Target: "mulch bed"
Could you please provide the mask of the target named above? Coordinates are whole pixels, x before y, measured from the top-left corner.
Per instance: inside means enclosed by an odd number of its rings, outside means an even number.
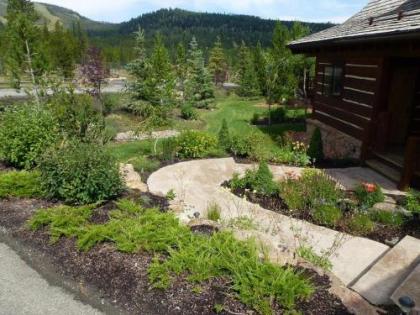
[[[25,227],[25,223],[37,209],[55,206],[57,203],[33,199],[18,199],[14,198],[0,200],[0,226],[5,228],[12,237],[35,252],[39,252],[42,257],[54,266],[55,272],[64,278],[71,279],[84,286],[93,287],[110,303],[130,314],[185,314],[192,315],[215,314],[214,305],[219,304],[224,306],[224,310],[219,314],[256,314],[251,309],[237,300],[230,288],[231,284],[228,279],[218,278],[202,283],[198,286],[187,281],[185,275],[178,277],[171,286],[165,291],[152,288],[148,280],[147,270],[154,255],[148,253],[126,254],[119,252],[110,244],[98,245],[88,252],[81,252],[77,250],[73,239],[61,238],[57,244],[50,244],[49,236],[46,231],[31,232]],[[327,276],[321,276],[312,270],[302,269],[305,274],[311,278],[317,290],[313,297],[308,301],[298,303],[298,309],[303,314],[319,315],[330,314],[345,315],[350,314],[338,298],[328,292],[330,281]],[[96,223],[102,223],[107,221],[109,212],[114,205],[110,202],[103,205],[96,210],[92,220]],[[284,310],[277,305],[273,305],[276,314],[284,314]],[[155,197],[148,196],[151,200]]]
[[[351,212],[346,212],[343,219],[341,220],[339,225],[335,229],[335,230],[358,236],[364,237],[383,243],[388,240],[391,240],[397,238],[401,239],[407,235],[414,236],[412,237],[420,238],[420,222],[414,220],[406,221],[404,225],[395,227],[391,226],[380,225],[372,232],[363,235],[352,232],[346,223],[351,217]],[[307,221],[317,225],[320,223],[315,222],[312,217],[309,210],[301,211],[290,211],[282,198],[278,196],[268,196],[256,193],[243,189],[237,189],[232,191],[232,193],[241,198],[246,196],[247,200],[253,203],[257,204],[266,209],[286,215],[298,219]],[[225,182],[222,186],[229,188],[229,182]]]

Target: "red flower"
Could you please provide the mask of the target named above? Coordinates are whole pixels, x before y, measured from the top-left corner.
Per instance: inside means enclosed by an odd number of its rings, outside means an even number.
[[[377,186],[375,184],[369,183],[363,183],[362,185],[364,188],[368,193],[372,193],[376,191],[377,190]]]

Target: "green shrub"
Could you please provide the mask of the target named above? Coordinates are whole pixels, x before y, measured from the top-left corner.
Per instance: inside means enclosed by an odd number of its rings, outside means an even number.
[[[296,250],[296,254],[300,257],[316,266],[317,266],[327,271],[331,271],[333,266],[329,259],[326,257],[319,255],[314,252],[313,248],[306,246],[301,246]]]
[[[234,190],[239,188],[242,189],[248,189],[254,192],[265,195],[270,196],[277,194],[279,190],[278,184],[273,180],[273,175],[270,170],[266,162],[260,162],[258,169],[254,170],[251,169],[247,170],[244,177],[240,178],[238,174],[234,174],[233,178],[230,183],[230,188]]]
[[[268,112],[268,115],[271,115],[271,122],[277,124],[282,123],[285,121],[286,115],[286,109],[283,107],[278,107],[276,108],[270,112]]]
[[[207,209],[207,219],[217,222],[221,219],[221,209],[219,205],[215,203],[212,203]]]
[[[342,218],[342,211],[335,206],[329,205],[316,205],[312,212],[312,215],[315,221],[319,224],[324,225],[330,227],[335,227],[340,219]]]
[[[406,206],[407,210],[413,213],[420,213],[420,192],[413,189],[410,189],[407,194],[406,201]]]
[[[186,120],[195,120],[198,118],[198,114],[196,110],[193,106],[189,105],[184,105],[181,109],[181,117]]]
[[[290,178],[280,183],[280,194],[289,208],[295,210],[311,209],[318,205],[327,204],[335,205],[342,197],[343,193],[337,186],[336,182],[328,176],[325,172],[311,169],[307,169],[302,172],[301,177],[297,179]]]
[[[217,151],[218,143],[216,137],[206,132],[200,131],[196,131],[190,130],[182,133],[177,139],[177,155],[181,158],[203,158],[208,156]]]
[[[228,151],[234,155],[238,157],[246,157],[256,161],[269,160],[271,156],[271,152],[267,148],[265,144],[265,140],[263,136],[257,132],[250,132],[252,133],[238,135],[238,134],[231,136],[231,142],[230,147]]]
[[[260,258],[257,244],[253,240],[237,241],[232,233],[225,232],[215,233],[210,236],[195,234],[187,227],[180,224],[174,214],[161,212],[155,209],[145,209],[128,200],[122,200],[117,203],[117,209],[110,212],[110,220],[103,224],[91,224],[90,220],[93,208],[89,206],[76,208],[62,207],[38,211],[28,224],[34,230],[47,226],[53,242],[62,236],[74,238],[79,249],[85,251],[102,242],[113,242],[119,251],[130,253],[146,251],[156,255],[149,268],[149,278],[154,287],[166,289],[177,275],[186,274],[189,282],[198,283],[217,277],[225,277],[232,281],[231,289],[236,292],[239,300],[264,315],[273,314],[272,305],[274,301],[292,313],[297,303],[310,297],[315,290],[309,279],[291,267],[278,266]]]
[[[375,227],[374,222],[370,219],[369,215],[360,213],[353,216],[349,222],[348,225],[351,231],[358,234],[363,235],[365,235],[373,231]]]
[[[166,161],[173,161],[175,158],[177,154],[177,138],[172,137],[170,138],[163,139],[160,141],[161,145],[161,151],[160,156],[161,160]]]
[[[363,183],[356,188],[355,191],[356,198],[358,199],[360,205],[365,208],[370,208],[374,206],[376,204],[384,201],[385,197],[382,191],[381,187],[375,184]]]
[[[41,187],[40,174],[35,171],[27,172],[29,171],[11,171],[9,172],[0,172],[0,198],[14,197],[29,198],[38,197],[42,197],[43,195]]]
[[[22,104],[18,107],[13,106],[8,108],[0,116],[0,159],[18,168],[22,168],[29,169],[34,167],[43,153],[50,147],[56,144],[59,138],[59,129],[56,121],[49,112],[43,109],[38,109],[35,105],[29,104]]]
[[[230,148],[231,144],[231,139],[229,130],[228,125],[226,119],[223,119],[221,128],[218,134],[218,138],[219,144],[224,150],[228,150]]]
[[[117,93],[108,93],[106,94],[102,94],[102,98],[101,98],[103,109],[104,115],[108,115],[117,109],[118,109],[120,101],[123,97],[121,94]]]
[[[72,144],[66,147],[47,152],[44,156],[40,164],[41,178],[42,186],[47,193],[49,197],[59,199],[71,204],[86,204],[109,199],[118,196],[121,192],[123,187],[119,172],[118,166],[113,158],[101,147],[90,144]]]
[[[309,147],[307,153],[310,158],[314,161],[320,161],[324,160],[323,146],[321,130],[317,127],[314,131],[314,132],[311,138]]]
[[[403,225],[405,220],[405,216],[401,213],[385,211],[372,211],[370,215],[371,219],[376,222],[381,223],[385,225],[395,226],[399,226]]]

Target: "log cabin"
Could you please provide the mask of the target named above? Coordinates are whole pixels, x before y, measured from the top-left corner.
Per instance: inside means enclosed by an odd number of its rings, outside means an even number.
[[[397,183],[400,189],[406,189],[410,186],[418,187],[420,176],[420,0],[371,0],[362,10],[342,24],[291,42],[289,46],[293,53],[317,57],[312,100],[313,113],[308,122],[308,128],[321,128],[326,156],[333,158],[360,158],[364,163]]]

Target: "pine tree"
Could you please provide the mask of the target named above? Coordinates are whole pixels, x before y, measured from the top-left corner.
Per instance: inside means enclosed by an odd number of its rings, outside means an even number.
[[[228,125],[226,119],[223,119],[221,128],[219,131],[218,136],[219,144],[223,149],[228,150],[231,145],[231,139],[229,130]]]
[[[258,42],[256,47],[255,47],[253,55],[255,70],[257,77],[261,93],[265,96],[267,95],[267,61],[262,48],[260,42]]]
[[[209,70],[213,77],[214,83],[217,85],[223,84],[226,80],[228,67],[225,55],[220,37],[218,36],[213,48],[210,53],[209,64]]]
[[[135,50],[136,58],[132,62],[127,65],[127,69],[129,73],[133,78],[132,82],[128,86],[128,90],[132,96],[133,100],[140,101],[146,101],[150,99],[150,95],[149,90],[147,84],[147,80],[149,76],[150,70],[150,65],[146,53],[145,42],[145,38],[144,31],[140,28],[135,34]]]
[[[184,92],[184,83],[186,79],[187,69],[186,50],[184,45],[181,41],[177,46],[176,50],[175,67],[176,77],[176,81],[177,87],[179,91]]]
[[[41,29],[35,24],[38,18],[34,8],[33,3],[27,0],[8,0],[7,12],[6,17],[7,21],[6,30],[6,48],[5,57],[7,70],[11,75],[12,83],[15,88],[20,88],[23,75],[29,77],[33,87],[35,97],[38,104],[40,91],[39,87],[41,78],[46,71],[48,67],[44,52],[42,48],[41,37]]]
[[[207,108],[214,99],[214,91],[212,82],[209,73],[204,64],[204,60],[202,52],[198,47],[198,44],[194,36],[190,44],[189,56],[187,62],[188,66],[188,70],[187,77],[185,84],[185,98],[188,103],[195,107],[202,108]]]
[[[261,95],[259,83],[254,64],[252,55],[247,47],[243,41],[240,51],[240,57],[239,82],[240,86],[238,90],[238,95],[245,97],[253,97]]]
[[[149,101],[154,105],[172,105],[174,101],[175,78],[172,72],[172,67],[167,49],[165,47],[161,35],[157,34],[155,38],[154,47],[150,60],[150,73],[147,79],[147,83],[150,90],[150,97]]]

